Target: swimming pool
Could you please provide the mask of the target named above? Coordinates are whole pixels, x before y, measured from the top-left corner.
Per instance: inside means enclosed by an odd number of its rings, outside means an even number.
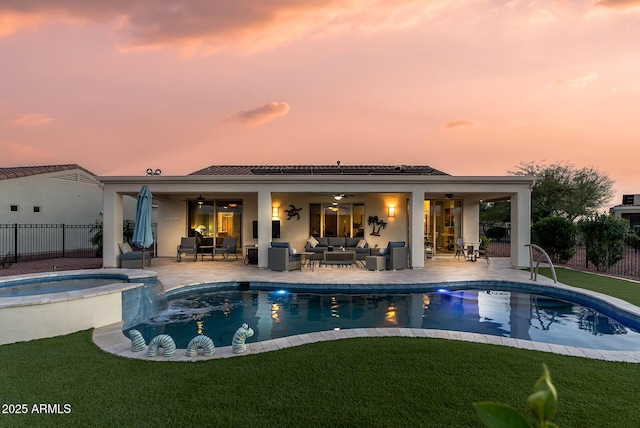
[[[558,296],[550,296],[506,288],[476,286],[457,290],[431,290],[394,293],[390,292],[358,293],[333,292],[327,293],[281,290],[224,290],[181,295],[170,298],[168,308],[148,321],[133,327],[141,332],[148,343],[157,334],[167,334],[173,337],[178,348],[185,348],[190,340],[198,334],[199,322],[203,333],[212,338],[216,346],[229,346],[234,332],[245,321],[256,331],[248,343],[319,331],[373,327],[416,328],[460,331],[594,349],[640,351],[640,322],[623,316],[603,305],[592,307],[586,302],[577,303]]]
[[[7,297],[29,296],[33,295],[55,293],[78,290],[97,287],[117,283],[124,283],[129,282],[128,277],[120,275],[106,275],[102,276],[96,275],[82,275],[74,277],[55,277],[16,281],[5,283],[0,283],[0,298]]]

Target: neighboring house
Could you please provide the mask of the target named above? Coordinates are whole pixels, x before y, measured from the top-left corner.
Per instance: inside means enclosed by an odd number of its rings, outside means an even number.
[[[640,194],[636,194],[634,195],[623,195],[622,200],[622,204],[614,206],[610,208],[610,212],[614,214],[615,217],[622,218],[628,220],[632,228],[636,227],[640,227]]]
[[[103,198],[103,189],[95,174],[76,164],[9,167],[0,167],[0,224],[56,224],[89,225],[102,220]],[[125,198],[124,219],[135,221],[136,200],[132,198]]]
[[[32,257],[39,257],[45,254],[55,255],[62,251],[82,249],[90,246],[87,226],[102,220],[103,198],[102,186],[93,173],[76,164],[61,165],[8,167],[0,167],[0,258],[5,258],[8,254],[25,259]],[[135,220],[136,199],[126,196],[124,202],[123,219]]]
[[[103,203],[103,193],[101,185],[94,174],[76,164],[62,165],[14,167],[0,167],[0,224],[62,224],[87,225],[101,219],[101,214]]]
[[[118,267],[119,250],[117,244],[122,241],[122,230],[117,226],[123,219],[123,197],[136,195],[143,185],[148,185],[158,203],[158,256],[174,257],[181,237],[199,234],[218,239],[229,236],[238,238],[238,248],[258,246],[258,266],[266,269],[268,249],[271,241],[287,241],[300,252],[310,236],[334,236],[363,237],[371,247],[385,247],[389,241],[404,241],[408,243],[410,267],[417,268],[424,267],[425,247],[438,253],[454,253],[456,237],[461,236],[468,242],[479,242],[479,208],[481,200],[511,200],[511,264],[515,267],[527,267],[529,262],[527,250],[524,245],[530,243],[530,190],[536,178],[527,176],[452,176],[427,166],[343,166],[338,165],[283,166],[211,166],[185,176],[99,176],[104,188],[104,267]],[[372,215],[387,223],[385,228],[376,227],[377,235],[368,221]]]

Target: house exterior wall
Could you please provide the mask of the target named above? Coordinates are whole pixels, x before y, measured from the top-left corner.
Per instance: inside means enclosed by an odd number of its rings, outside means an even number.
[[[101,219],[101,212],[103,208],[103,197],[101,185],[94,177],[79,169],[0,180],[0,224],[7,224],[15,223],[24,224],[60,224],[87,225]],[[19,209],[16,213],[10,210],[11,205],[18,205]],[[34,212],[34,207],[39,207],[41,212]]]
[[[623,204],[612,207],[610,211],[615,217],[625,219],[629,222],[631,227],[640,227],[640,194],[633,195],[623,195]]]
[[[271,238],[271,206],[278,206],[281,223],[281,241],[289,241],[295,249],[302,250],[309,235],[309,203],[330,202],[329,194],[338,192],[356,194],[347,202],[365,204],[365,217],[376,215],[389,223],[387,228],[382,230],[379,237],[370,236],[371,226],[365,225],[365,237],[371,246],[386,246],[388,241],[409,241],[412,268],[424,267],[424,249],[423,234],[424,208],[422,202],[426,199],[441,199],[450,192],[463,201],[463,231],[465,239],[472,242],[479,242],[479,200],[490,198],[512,198],[512,214],[518,236],[512,246],[512,264],[515,268],[528,266],[528,254],[523,245],[530,242],[530,188],[535,180],[531,177],[470,177],[398,175],[379,176],[305,175],[220,176],[142,177],[101,177],[105,194],[105,240],[104,267],[116,267],[119,253],[115,244],[123,239],[114,226],[122,217],[122,195],[136,195],[142,185],[148,185],[158,203],[158,256],[174,257],[181,236],[185,236],[188,230],[187,205],[185,200],[206,193],[207,199],[230,198],[243,200],[242,246],[258,244],[259,267],[267,268],[267,251]],[[300,221],[294,218],[288,220],[285,211],[290,204],[302,209]],[[252,220],[258,220],[258,240],[252,238]],[[387,218],[388,206],[396,206],[395,218]],[[406,211],[414,205],[415,211]]]

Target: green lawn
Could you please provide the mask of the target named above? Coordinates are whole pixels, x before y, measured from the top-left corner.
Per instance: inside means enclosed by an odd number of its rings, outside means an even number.
[[[34,404],[70,404],[71,414],[0,414],[0,426],[233,426],[268,427],[290,426],[321,427],[333,426],[452,427],[481,426],[472,407],[474,401],[495,400],[524,410],[526,397],[541,374],[543,362],[547,364],[559,393],[559,414],[553,419],[560,427],[636,427],[640,418],[640,365],[592,360],[483,344],[421,338],[361,338],[318,343],[255,355],[193,363],[153,362],[126,359],[103,352],[92,342],[90,330],[61,337],[0,346],[0,400],[3,405],[26,403],[30,413]],[[618,280],[598,285],[609,289]]]
[[[640,307],[640,283],[636,282],[578,271],[565,268],[556,268],[556,273],[558,281],[565,284],[598,292],[621,299]],[[550,278],[552,278],[550,268],[540,268],[539,273]]]

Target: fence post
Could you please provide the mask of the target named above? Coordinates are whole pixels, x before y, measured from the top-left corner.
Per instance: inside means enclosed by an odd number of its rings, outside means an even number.
[[[62,224],[62,256],[64,259],[65,255],[65,224]]]
[[[18,225],[16,222],[14,225],[14,263],[17,263],[18,261]]]

